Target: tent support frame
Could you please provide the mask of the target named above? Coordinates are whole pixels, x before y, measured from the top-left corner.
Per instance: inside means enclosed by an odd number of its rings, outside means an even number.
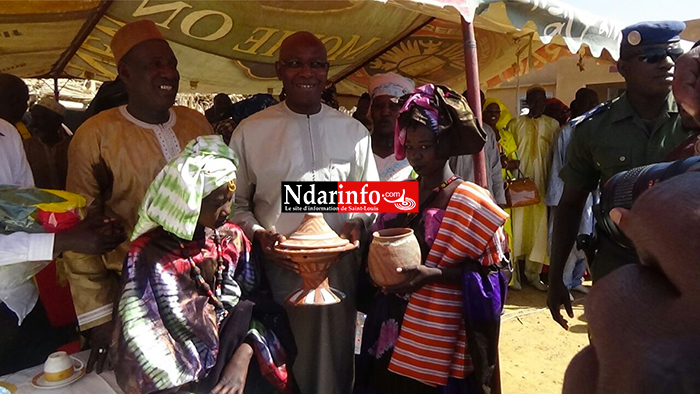
[[[62,53],[60,57],[53,66],[48,76],[54,78],[58,78],[62,76],[65,68],[84,42],[106,12],[114,0],[102,0],[91,17],[86,20],[80,30],[67,49]],[[56,83],[56,99],[58,99],[57,81]]]
[[[473,24],[466,21],[462,15],[461,20],[465,61],[465,67],[467,86],[467,100],[479,123],[482,124],[482,114],[480,94],[478,60],[475,33]],[[487,178],[486,173],[484,149],[472,156],[474,163],[474,179],[476,184],[487,189]]]

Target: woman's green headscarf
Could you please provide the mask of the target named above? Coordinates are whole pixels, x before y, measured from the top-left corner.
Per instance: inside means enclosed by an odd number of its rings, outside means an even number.
[[[202,199],[221,186],[235,180],[237,160],[233,152],[223,141],[220,135],[199,136],[190,142],[179,155],[168,163],[155,178],[146,193],[139,211],[139,219],[134,229],[131,239],[135,239],[158,226],[182,239],[192,240],[199,217]]]
[[[493,98],[486,98],[483,106],[482,111],[484,111],[489,104],[495,103],[499,106],[501,113],[499,120],[496,125],[499,130],[503,130],[507,125],[512,118],[511,114],[507,108],[500,100]]]

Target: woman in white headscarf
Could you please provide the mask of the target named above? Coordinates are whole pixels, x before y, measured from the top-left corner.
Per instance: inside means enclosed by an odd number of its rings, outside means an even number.
[[[285,352],[273,330],[285,339],[287,330],[262,323],[267,321],[286,322],[286,318],[279,319],[281,308],[268,308],[250,301],[258,289],[260,281],[251,259],[251,244],[239,227],[225,221],[231,212],[231,202],[235,188],[235,156],[219,136],[204,136],[191,141],[180,155],[164,167],[148,189],[139,212],[140,217],[134,231],[132,244],[124,265],[121,295],[115,313],[115,330],[111,354],[118,383],[124,391],[130,393],[175,392],[182,388],[198,392],[229,393],[242,393],[246,386],[254,384],[255,392],[286,392],[292,390]]]

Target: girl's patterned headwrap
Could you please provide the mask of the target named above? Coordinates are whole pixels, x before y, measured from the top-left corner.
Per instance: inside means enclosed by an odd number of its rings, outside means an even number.
[[[139,218],[131,238],[133,240],[158,226],[182,239],[192,240],[199,217],[202,199],[221,186],[230,183],[232,190],[235,186],[236,160],[234,153],[223,141],[220,135],[199,136],[187,145],[182,152],[162,169],[151,184],[144,198],[139,211]]]
[[[395,131],[394,146],[396,159],[401,160],[406,157],[404,145],[406,138],[406,132],[404,119],[412,119],[424,125],[429,128],[437,135],[439,131],[438,123],[439,113],[438,101],[435,98],[435,88],[433,84],[428,84],[417,88],[414,92],[404,96],[400,99],[403,104],[399,113],[399,119],[395,124]]]
[[[394,146],[396,159],[400,160],[406,157],[404,146],[406,135],[405,126],[412,121],[425,125],[437,135],[436,154],[440,157],[447,158],[455,156],[478,153],[485,143],[486,135],[474,116],[465,98],[448,87],[438,85],[428,84],[420,87],[414,92],[401,98],[400,102],[402,106],[395,128]]]

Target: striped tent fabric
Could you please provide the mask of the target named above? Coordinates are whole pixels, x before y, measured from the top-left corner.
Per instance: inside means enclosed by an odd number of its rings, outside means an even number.
[[[465,327],[462,315],[462,291],[460,285],[436,284],[425,286],[411,295],[400,332],[389,367],[389,371],[432,385],[446,385],[449,377],[464,379],[472,370],[471,360],[467,353]],[[436,239],[428,255],[426,266],[446,268],[470,259],[476,260],[485,266],[496,264],[502,260],[507,247],[505,235],[501,227],[508,215],[494,203],[487,191],[470,182],[464,182],[455,191],[449,203]]]

